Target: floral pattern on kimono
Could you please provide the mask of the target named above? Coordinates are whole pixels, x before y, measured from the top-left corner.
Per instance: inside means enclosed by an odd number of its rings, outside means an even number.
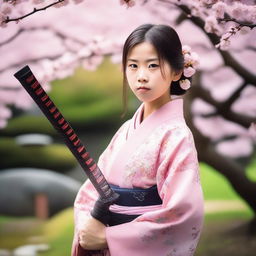
[[[98,195],[90,182],[86,181],[78,193],[75,203],[75,232],[72,256],[92,255],[125,256],[153,256],[157,255],[166,256],[192,256],[196,249],[203,223],[203,198],[199,175],[199,166],[193,136],[183,117],[183,99],[179,98],[169,102],[140,122],[144,108],[142,104],[131,119],[124,123],[114,136],[106,149],[99,158],[98,164],[109,183],[128,188],[138,187],[143,188],[148,188],[156,184],[162,201],[162,205],[138,207],[127,207],[114,205],[109,208],[114,212],[129,214],[137,214],[141,215],[131,222],[106,228],[106,237],[108,245],[108,249],[100,251],[87,251],[79,248],[78,243],[77,231],[83,224],[85,217],[89,215],[91,210]]]

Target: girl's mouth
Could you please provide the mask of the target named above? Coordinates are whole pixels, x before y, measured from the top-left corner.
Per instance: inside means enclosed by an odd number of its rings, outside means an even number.
[[[146,87],[142,86],[140,87],[139,88],[138,86],[137,91],[145,92],[150,90],[151,89]]]

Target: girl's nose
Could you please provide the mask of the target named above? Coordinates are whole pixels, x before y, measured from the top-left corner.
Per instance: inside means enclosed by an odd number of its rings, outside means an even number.
[[[148,82],[148,76],[147,76],[145,71],[141,70],[138,75],[138,79],[137,77],[138,81],[138,82],[142,83],[145,82],[143,83]]]

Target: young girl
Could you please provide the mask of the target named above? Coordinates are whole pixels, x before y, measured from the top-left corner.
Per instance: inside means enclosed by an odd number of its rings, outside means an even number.
[[[124,123],[116,133],[108,146],[99,159],[98,164],[112,188],[120,194],[120,200],[110,207],[111,215],[110,225],[106,226],[89,215],[99,195],[88,179],[81,188],[75,202],[75,232],[72,252],[72,256],[93,255],[130,256],[188,256],[193,255],[197,245],[202,227],[203,217],[203,199],[199,176],[199,172],[197,155],[192,134],[185,122],[183,115],[183,99],[176,96],[185,93],[190,84],[190,80],[183,75],[190,76],[194,73],[193,66],[196,62],[188,47],[182,50],[180,39],[174,29],[165,25],[156,25],[146,24],[135,29],[126,40],[123,50],[123,61],[124,93],[127,83],[135,95],[142,103],[132,118]]]

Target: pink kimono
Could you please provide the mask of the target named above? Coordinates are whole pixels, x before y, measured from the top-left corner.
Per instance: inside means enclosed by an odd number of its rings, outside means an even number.
[[[158,191],[163,203],[159,205],[155,205],[139,207],[132,207],[113,205],[109,209],[114,212],[134,215],[142,214],[131,222],[110,227],[106,227],[106,237],[108,245],[108,249],[96,252],[83,250],[79,245],[77,232],[79,225],[83,224],[84,217],[89,215],[91,210],[98,195],[91,183],[87,180],[78,193],[75,203],[75,232],[72,251],[72,256],[92,255],[121,256],[189,256],[194,254],[199,239],[203,221],[203,198],[199,175],[199,168],[196,149],[194,143],[193,136],[186,124],[183,115],[183,98],[176,98],[164,105],[141,122],[144,106],[140,106],[132,118],[124,123],[116,133],[108,146],[99,159],[98,164],[109,183],[125,188],[131,188],[135,187],[148,188],[157,184]]]

